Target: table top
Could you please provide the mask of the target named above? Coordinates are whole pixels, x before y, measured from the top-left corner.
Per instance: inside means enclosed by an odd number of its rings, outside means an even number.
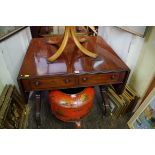
[[[84,37],[88,40],[82,44],[87,49],[95,53],[97,53],[98,57],[94,59],[83,54],[78,48],[75,44],[73,40],[70,38],[65,49],[60,57],[55,61],[51,63],[50,63],[46,60],[55,53],[58,49],[61,43],[62,37],[59,36],[55,37],[50,37],[50,39],[59,42],[55,45],[48,44],[49,38],[35,38],[31,40],[29,47],[23,61],[19,74],[20,78],[24,77],[24,75],[29,75],[29,77],[51,76],[59,75],[80,74],[85,74],[90,73],[88,74],[103,73],[112,72],[129,71],[129,69],[125,63],[121,60],[113,50],[101,37],[97,36],[86,36]]]

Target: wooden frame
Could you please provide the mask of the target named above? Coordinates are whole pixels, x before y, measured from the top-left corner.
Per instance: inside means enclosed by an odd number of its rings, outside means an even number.
[[[143,129],[147,128],[145,129],[155,128],[155,88],[154,88],[144,101],[134,114],[128,122],[129,123],[127,123],[130,128],[135,129]]]
[[[147,90],[141,102],[142,103],[146,98],[155,86],[155,76],[154,76],[151,81],[148,88],[147,89]]]
[[[122,114],[125,109],[125,102],[123,98],[122,98],[114,92],[114,90],[110,88],[108,88],[108,93],[109,103],[111,114],[112,115],[116,116],[117,117],[118,117]]]
[[[13,35],[18,32],[27,27],[27,26],[0,26],[0,41],[2,41]],[[8,30],[4,31],[5,27],[7,29]],[[10,27],[10,29],[8,28]]]
[[[147,32],[148,28],[147,26],[116,26],[116,27],[128,32],[132,34],[136,35],[140,37],[143,37],[144,38]]]
[[[10,85],[6,85],[1,95],[0,96],[0,128],[10,129],[19,128],[26,128],[27,124],[29,110],[30,110],[28,105],[26,105],[22,104],[24,103],[22,98],[20,94],[18,92],[15,86]]]
[[[120,103],[119,104],[118,100],[115,99],[117,98],[115,98],[110,94],[108,92],[108,99],[110,111],[111,115],[114,116],[118,117],[121,111],[122,107]]]

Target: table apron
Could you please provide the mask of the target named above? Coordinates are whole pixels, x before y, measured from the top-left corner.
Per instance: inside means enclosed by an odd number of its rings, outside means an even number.
[[[124,80],[126,73],[127,72],[119,72],[121,73],[116,73],[98,74],[88,74],[73,76],[68,76],[50,77],[34,78],[24,79],[20,79],[22,83],[24,91],[30,91],[49,90],[58,89],[69,88],[84,87],[101,85],[120,84],[122,84]]]

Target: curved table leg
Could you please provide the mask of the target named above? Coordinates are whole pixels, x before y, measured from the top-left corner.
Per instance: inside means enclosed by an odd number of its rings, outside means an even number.
[[[68,27],[66,27],[65,30],[64,37],[62,42],[59,48],[54,55],[53,55],[49,58],[48,59],[49,62],[53,62],[54,61],[61,55],[67,44],[70,32],[70,28]]]
[[[70,33],[76,45],[80,50],[82,52],[86,55],[90,57],[95,58],[97,57],[97,54],[92,52],[88,50],[84,47],[82,46],[80,42],[85,42],[87,40],[83,39],[85,40],[81,40],[79,41],[77,37],[76,36],[75,26],[66,26],[65,29],[63,40],[59,48],[56,52],[55,54],[48,58],[48,61],[51,62],[55,61],[62,53],[64,50],[67,44],[69,37]],[[51,41],[50,41],[51,43],[53,42]]]
[[[71,32],[71,34],[76,45],[80,50],[82,52],[86,55],[90,57],[95,58],[97,57],[97,54],[92,52],[91,52],[81,45],[77,37],[76,36],[75,32],[75,28],[73,25],[71,28],[70,26]]]

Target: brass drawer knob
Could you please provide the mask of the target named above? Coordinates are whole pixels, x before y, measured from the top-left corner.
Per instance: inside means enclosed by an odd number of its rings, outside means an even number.
[[[64,79],[65,83],[69,83],[70,81],[70,79],[65,79],[65,81]]]
[[[37,80],[35,83],[36,86],[39,86],[40,84],[39,80],[38,82]]]
[[[118,74],[113,74],[111,77],[112,80],[114,80],[118,78]]]
[[[87,81],[87,78],[85,77],[84,76],[83,81]]]

